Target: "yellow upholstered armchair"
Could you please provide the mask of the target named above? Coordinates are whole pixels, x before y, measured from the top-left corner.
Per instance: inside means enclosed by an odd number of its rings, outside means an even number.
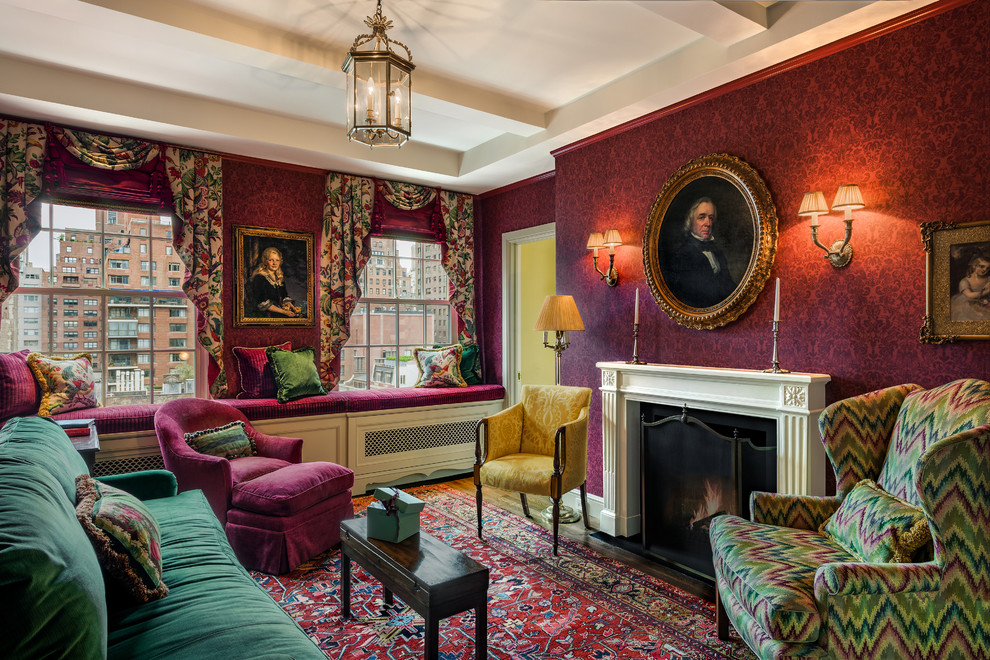
[[[554,555],[558,553],[558,532],[562,494],[580,486],[582,511],[585,527],[589,528],[586,499],[587,444],[591,389],[579,387],[526,385],[522,389],[521,402],[497,414],[478,421],[474,481],[476,487],[479,539],[482,532],[482,485],[519,493],[525,515],[530,516],[526,495],[530,494],[551,497],[553,513]]]

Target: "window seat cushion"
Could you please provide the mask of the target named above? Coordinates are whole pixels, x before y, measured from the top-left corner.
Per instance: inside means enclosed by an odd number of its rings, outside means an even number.
[[[283,404],[274,399],[218,399],[238,409],[251,421],[398,409],[497,400],[504,398],[506,390],[499,384],[484,384],[455,388],[389,388],[369,390],[332,391],[327,394],[302,398]],[[154,415],[161,404],[137,404],[84,409],[54,415],[53,420],[95,418],[97,431],[101,434],[154,431]]]

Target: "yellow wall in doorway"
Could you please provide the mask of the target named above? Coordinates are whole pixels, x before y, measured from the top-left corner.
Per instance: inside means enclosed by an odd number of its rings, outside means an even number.
[[[555,293],[555,238],[520,244],[520,294],[519,298],[521,307],[520,320],[520,384],[531,384],[550,385],[554,384],[554,352],[542,345],[542,332],[533,330],[538,315],[545,297]]]

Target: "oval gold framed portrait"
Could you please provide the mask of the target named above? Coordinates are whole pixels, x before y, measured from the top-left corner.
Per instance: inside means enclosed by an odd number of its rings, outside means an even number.
[[[710,154],[693,160],[679,168],[663,186],[650,211],[643,238],[643,262],[651,291],[658,304],[671,319],[686,327],[709,330],[728,324],[739,317],[753,302],[765,284],[774,261],[777,237],[777,216],[769,191],[755,169],[745,162],[727,154]]]

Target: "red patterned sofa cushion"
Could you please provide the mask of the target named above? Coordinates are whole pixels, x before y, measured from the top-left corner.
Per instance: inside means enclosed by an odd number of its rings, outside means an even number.
[[[482,384],[455,388],[391,388],[367,390],[356,390],[338,393],[347,398],[347,412],[362,412],[450,404],[498,400],[504,398],[505,390],[501,385]]]
[[[37,414],[40,406],[40,388],[26,361],[29,351],[25,349],[20,352],[0,354],[0,391],[3,397],[3,404],[0,410],[0,422],[14,416],[31,416]]]

